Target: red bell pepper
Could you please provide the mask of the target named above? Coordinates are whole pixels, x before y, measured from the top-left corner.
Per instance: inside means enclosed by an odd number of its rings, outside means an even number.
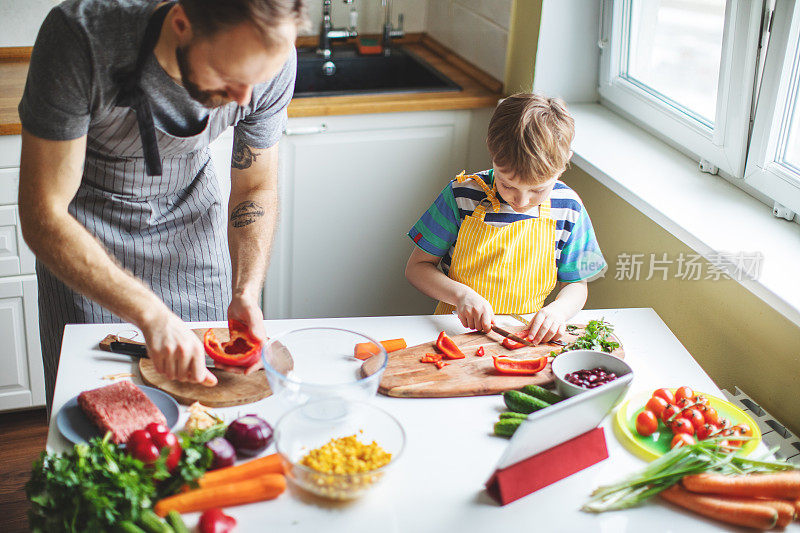
[[[229,319],[230,340],[226,342],[220,342],[214,333],[213,328],[206,331],[204,338],[204,347],[206,352],[214,361],[224,365],[246,367],[253,365],[261,355],[261,342],[251,335],[249,328],[245,324],[233,319]]]
[[[436,342],[436,347],[447,359],[462,359],[466,357],[453,340],[443,331],[439,335]]]
[[[485,351],[483,345],[476,350],[475,356],[481,357],[485,355]]]
[[[200,533],[227,533],[232,532],[237,523],[236,519],[227,515],[219,508],[205,510],[201,516],[198,525],[198,529]]]
[[[446,361],[437,361],[434,363],[437,368],[437,369],[441,369],[445,366],[447,366],[451,363],[444,362]]]
[[[168,448],[169,452],[166,459],[167,470],[171,471],[177,466],[182,454],[182,449],[177,438],[164,424],[158,423],[151,423],[144,429],[134,431],[130,436],[126,444],[127,449],[129,454],[147,464],[153,464],[160,456],[164,447]]]
[[[510,350],[514,350],[522,348],[526,346],[525,344],[517,342],[509,338],[505,337],[501,343],[502,346]]]
[[[504,374],[527,375],[532,375],[541,371],[546,367],[548,360],[547,355],[536,359],[520,360],[514,359],[507,357],[501,357],[493,356],[494,367],[499,372]]]
[[[420,361],[424,363],[436,363],[442,360],[442,354],[434,353],[426,353],[421,359]]]

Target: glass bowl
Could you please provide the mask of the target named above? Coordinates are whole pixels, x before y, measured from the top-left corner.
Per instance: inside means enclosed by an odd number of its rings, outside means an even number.
[[[303,404],[289,411],[278,421],[275,431],[276,448],[284,464],[288,479],[298,486],[320,497],[336,500],[350,500],[360,496],[383,479],[390,468],[397,462],[405,447],[405,433],[400,423],[386,411],[365,402],[344,400],[339,398],[331,398]],[[304,457],[310,452],[336,439],[354,435],[364,445],[375,443],[391,455],[390,461],[381,467],[367,471],[354,473],[326,473],[301,464]]]
[[[261,352],[267,379],[273,394],[293,406],[324,398],[335,397],[358,401],[371,399],[375,394],[388,362],[387,352],[377,341],[363,334],[345,329],[324,327],[314,327],[294,330],[271,339]],[[375,355],[364,361],[354,358],[355,344],[369,342],[376,344]]]
[[[619,377],[632,373],[632,369],[628,363],[617,357],[604,352],[593,350],[574,350],[558,354],[552,362],[552,369],[555,379],[556,391],[566,398],[574,396],[592,389],[581,387],[566,381],[565,376],[578,370],[591,369],[598,367],[604,367],[607,371],[614,372]]]

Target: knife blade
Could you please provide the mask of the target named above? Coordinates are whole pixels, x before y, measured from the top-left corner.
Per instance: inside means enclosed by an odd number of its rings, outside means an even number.
[[[537,345],[512,333],[505,330],[493,324],[491,330],[499,334],[504,337],[516,342],[529,346],[537,346]]]
[[[138,358],[149,358],[145,344],[143,344],[118,340],[110,342],[110,352],[126,355]],[[207,355],[205,357],[205,363],[207,368],[215,368],[214,360]]]

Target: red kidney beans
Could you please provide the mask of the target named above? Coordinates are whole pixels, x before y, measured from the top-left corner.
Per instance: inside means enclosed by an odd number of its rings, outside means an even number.
[[[595,367],[597,368],[580,370],[565,375],[564,379],[570,383],[585,388],[594,388],[614,380],[618,377],[615,373],[609,371],[603,367]]]

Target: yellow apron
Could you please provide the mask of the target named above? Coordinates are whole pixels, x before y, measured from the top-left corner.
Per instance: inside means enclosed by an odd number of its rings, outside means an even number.
[[[471,215],[466,216],[459,229],[448,277],[472,288],[488,301],[496,314],[524,314],[537,312],[557,283],[557,270],[555,258],[555,236],[556,222],[550,215],[550,199],[539,205],[539,216],[497,227],[484,222],[486,209],[482,201]],[[478,176],[464,176],[463,172],[456,178],[460,182],[473,178],[483,189],[495,213],[501,208],[494,186],[490,187]],[[455,306],[439,301],[434,314],[450,314]]]

